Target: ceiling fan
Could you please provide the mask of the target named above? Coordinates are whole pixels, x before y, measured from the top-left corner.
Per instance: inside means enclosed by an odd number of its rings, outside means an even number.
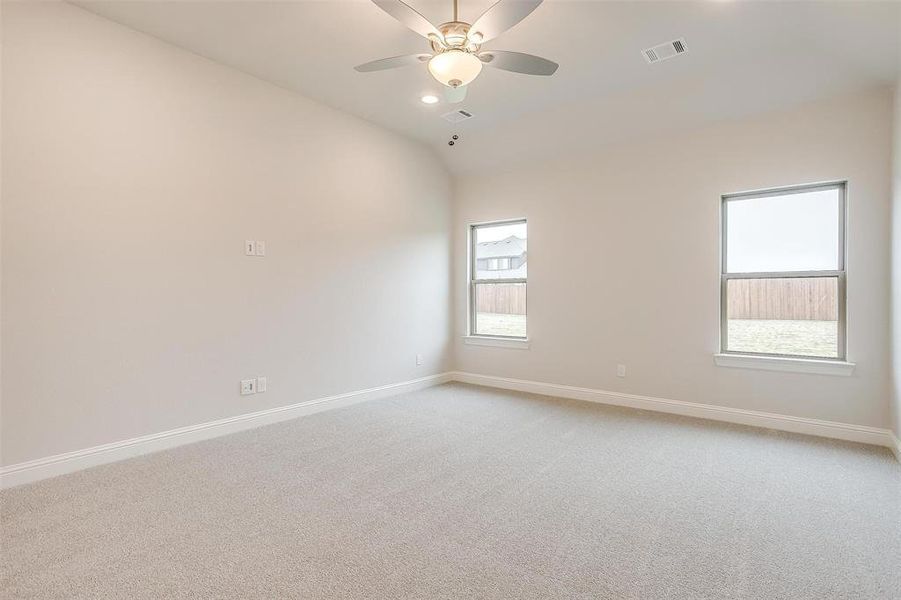
[[[472,24],[460,21],[458,17],[458,1],[453,0],[453,20],[436,27],[410,6],[400,0],[371,0],[380,8],[409,28],[429,40],[432,53],[412,54],[381,59],[362,64],[355,67],[358,72],[370,72],[427,63],[429,71],[435,79],[445,86],[446,97],[449,102],[461,102],[466,95],[466,86],[478,76],[484,64],[499,69],[531,75],[550,76],[557,70],[558,64],[549,60],[525,53],[498,50],[482,50],[481,45],[495,38],[517,24],[535,10],[543,0],[498,0]]]

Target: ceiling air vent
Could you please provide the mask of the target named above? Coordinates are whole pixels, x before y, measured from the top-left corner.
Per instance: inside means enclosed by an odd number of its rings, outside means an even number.
[[[473,117],[472,113],[462,109],[454,111],[441,115],[444,119],[451,123],[458,123]]]
[[[670,42],[658,45],[648,49],[642,50],[642,55],[649,64],[666,60],[687,52],[687,49],[684,37]]]

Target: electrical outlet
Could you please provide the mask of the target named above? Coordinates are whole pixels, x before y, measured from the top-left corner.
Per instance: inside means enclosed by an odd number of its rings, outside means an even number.
[[[620,364],[618,365],[617,366],[617,376],[621,378],[627,377],[626,376],[626,365]]]
[[[256,243],[252,240],[245,240],[245,255],[250,256],[254,256],[256,253]]]
[[[249,395],[257,393],[257,379],[247,379],[245,380],[241,380],[240,385],[240,391],[241,395]]]
[[[423,363],[423,358],[421,354],[416,354],[416,364],[417,366],[421,366]]]
[[[263,393],[267,391],[267,377],[257,377],[256,379],[257,383],[256,390],[259,393]]]
[[[257,240],[255,243],[256,256],[266,256],[266,242]]]

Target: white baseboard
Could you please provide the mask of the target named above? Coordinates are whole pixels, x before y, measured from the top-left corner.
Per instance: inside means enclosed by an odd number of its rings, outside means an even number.
[[[890,430],[872,427],[727,407],[570,386],[462,372],[454,372],[450,374],[454,381],[556,397],[566,398],[700,418],[856,442],[890,447],[901,462],[901,448],[897,439]]]
[[[185,427],[11,465],[0,469],[0,490],[88,468],[174,447],[315,413],[434,386],[451,380],[451,373],[442,373],[416,379],[312,400]]]
[[[450,372],[298,403],[185,427],[11,465],[0,469],[0,490],[129,458],[319,412],[438,385],[452,380],[473,384],[606,404],[701,418],[889,447],[901,463],[901,441],[890,430],[864,426],[711,405],[562,385],[462,372]]]

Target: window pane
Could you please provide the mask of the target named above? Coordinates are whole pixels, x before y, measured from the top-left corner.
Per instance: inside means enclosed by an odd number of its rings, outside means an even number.
[[[725,202],[727,233],[726,242],[727,272],[734,273],[788,271],[839,270],[839,209],[840,193],[838,188],[808,192],[770,196],[764,198],[736,199]]]
[[[527,241],[527,228],[525,223],[478,226],[474,229],[475,241],[476,279],[521,279],[527,277],[526,253]]]
[[[731,351],[833,358],[838,358],[838,278],[834,277],[807,278],[728,279],[727,284],[726,315],[727,323],[726,350]]]
[[[518,337],[526,337],[526,283],[486,283],[484,284],[475,284],[475,320],[474,333],[482,335],[492,335]]]

